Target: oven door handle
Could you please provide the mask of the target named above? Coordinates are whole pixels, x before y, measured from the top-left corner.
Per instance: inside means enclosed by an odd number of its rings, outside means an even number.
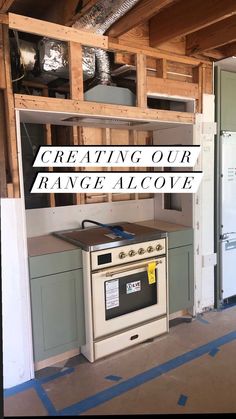
[[[143,264],[138,265],[134,265],[130,267],[126,267],[126,268],[114,271],[110,271],[106,272],[105,276],[107,277],[111,277],[118,274],[126,272],[131,271],[142,268],[146,267],[149,263],[151,263],[155,262],[157,265],[162,263],[162,260],[159,260],[155,261],[146,262]]]

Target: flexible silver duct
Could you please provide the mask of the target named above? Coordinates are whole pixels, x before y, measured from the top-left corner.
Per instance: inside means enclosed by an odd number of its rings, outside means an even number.
[[[45,72],[49,72],[55,74],[59,77],[64,77],[68,75],[69,68],[68,59],[68,48],[66,43],[64,42],[51,39],[45,37],[38,43],[40,65],[41,71]]]
[[[89,9],[88,12],[73,24],[74,28],[82,29],[99,34],[104,34],[108,28],[131,9],[139,0],[98,0],[96,4]],[[107,52],[103,50],[95,48],[84,48],[83,59],[83,70],[86,77],[89,71],[91,74],[91,56],[96,55],[99,80],[101,84],[110,84],[111,80],[109,56]],[[92,71],[95,72],[95,66]]]
[[[132,8],[139,0],[98,0],[96,4],[89,9],[87,13],[74,23],[72,27],[99,34],[104,34],[108,28]],[[69,62],[68,57],[68,50],[67,43],[65,42],[44,37],[38,44],[39,56],[39,63],[42,73],[52,74],[59,77],[68,77]],[[83,60],[82,60],[84,80],[90,79],[94,77],[97,66],[98,79],[101,84],[111,84],[111,79],[110,62],[108,53],[102,49],[87,47],[83,47]],[[36,47],[32,44],[27,45],[27,42],[21,41],[21,43],[18,47],[20,51],[26,71],[32,70],[36,61]]]

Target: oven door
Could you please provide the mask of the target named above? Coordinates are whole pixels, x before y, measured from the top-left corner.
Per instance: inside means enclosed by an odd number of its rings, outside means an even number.
[[[113,268],[111,267],[92,274],[92,289],[93,311],[94,338],[100,337],[155,318],[162,315],[166,314],[167,307],[166,282],[166,257],[161,257],[153,260],[151,259],[131,264],[123,265]]]

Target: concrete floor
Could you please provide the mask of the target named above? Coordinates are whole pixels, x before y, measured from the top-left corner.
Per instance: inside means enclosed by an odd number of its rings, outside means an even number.
[[[65,362],[38,372],[35,379],[16,388],[6,391],[4,402],[4,416],[87,415],[137,414],[185,413],[236,413],[236,306],[220,311],[211,311],[195,319],[190,323],[183,323],[171,328],[169,334],[121,352],[91,364],[80,355]]]

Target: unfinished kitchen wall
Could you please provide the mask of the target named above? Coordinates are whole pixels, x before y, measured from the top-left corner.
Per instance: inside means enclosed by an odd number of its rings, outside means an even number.
[[[166,221],[192,227],[193,220],[192,218],[193,198],[192,194],[156,194],[154,201],[154,215],[155,219]],[[188,126],[180,125],[179,127],[156,131],[153,133],[153,145],[193,145],[193,126]],[[182,171],[186,169],[182,168],[167,168],[166,170]],[[187,168],[186,170],[191,170],[191,168]]]
[[[80,227],[82,219],[90,219],[105,223],[124,221],[132,222],[141,221],[154,218],[154,204],[153,199],[146,199],[144,200],[139,200],[97,204],[83,205],[76,205],[64,207],[48,208],[34,209],[26,211],[27,236],[30,237],[48,234],[54,231]]]

